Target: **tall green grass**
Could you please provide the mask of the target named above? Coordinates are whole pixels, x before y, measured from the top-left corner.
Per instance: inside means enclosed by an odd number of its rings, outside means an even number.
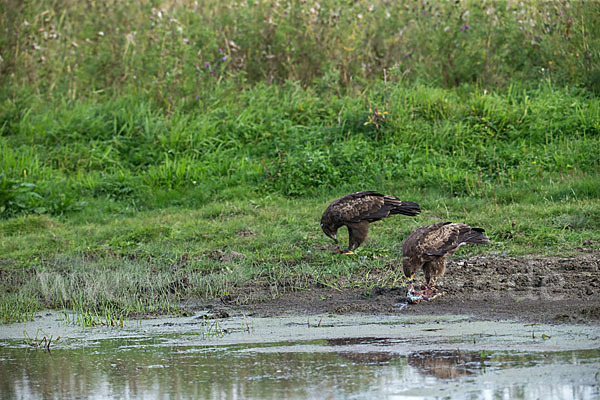
[[[393,266],[403,238],[415,227],[441,219],[466,221],[484,227],[494,242],[491,248],[473,250],[512,254],[571,252],[584,243],[598,243],[600,136],[600,1],[549,2],[527,1],[440,2],[418,1],[224,2],[126,1],[53,1],[25,2],[9,0],[0,6],[0,105],[0,314],[5,322],[31,317],[41,307],[68,307],[86,315],[122,316],[150,312],[181,312],[181,299],[230,295],[249,282],[268,286],[274,294],[318,284],[332,287],[395,284],[402,279]],[[369,189],[383,190],[420,203],[423,217],[382,224],[361,252],[369,260],[333,257],[317,223],[323,208],[334,198],[348,192]],[[251,301],[251,292],[235,301]]]
[[[451,195],[490,196],[499,188],[523,181],[598,174],[599,104],[596,93],[600,56],[600,1],[536,2],[365,2],[218,2],[86,2],[65,1],[57,2],[2,2],[0,18],[7,34],[0,39],[0,156],[0,217],[31,213],[64,214],[83,209],[94,198],[123,203],[133,210],[174,205],[197,205],[215,199],[267,192],[301,197],[337,188],[362,186],[438,188]]]
[[[492,197],[497,190],[521,182],[597,175],[599,166],[600,108],[598,98],[580,89],[554,87],[549,81],[529,90],[511,86],[505,91],[442,89],[424,85],[392,86],[380,82],[360,96],[317,96],[313,90],[292,84],[273,86],[257,85],[240,91],[234,86],[221,86],[218,107],[165,112],[151,102],[128,96],[102,102],[89,100],[48,102],[43,109],[34,99],[21,119],[3,127],[1,138],[0,215],[7,217],[24,213],[49,213],[58,215],[81,209],[94,198],[122,202],[139,209],[160,207],[166,205],[203,204],[214,198],[226,199],[249,193],[275,193],[294,196],[312,195],[336,188],[378,187],[436,189],[451,195]]]

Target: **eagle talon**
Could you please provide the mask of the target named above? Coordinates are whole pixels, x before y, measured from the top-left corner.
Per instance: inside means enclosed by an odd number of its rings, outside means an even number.
[[[346,250],[348,251],[342,251],[343,254],[348,255],[353,255],[357,253],[355,253],[351,250]]]

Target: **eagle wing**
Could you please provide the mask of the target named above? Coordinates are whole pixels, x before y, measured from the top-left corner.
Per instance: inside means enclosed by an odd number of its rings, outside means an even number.
[[[349,194],[338,199],[331,203],[329,211],[333,217],[344,223],[356,223],[364,221],[373,222],[385,218],[391,214],[402,214],[414,216],[420,212],[420,208],[416,203],[403,201],[394,196],[384,195],[374,191],[363,191]]]
[[[405,240],[402,247],[403,257],[412,257],[416,255],[422,254],[436,250],[439,245],[440,240],[435,238],[437,233],[439,233],[440,229],[444,226],[452,223],[450,222],[440,222],[435,224],[421,227],[413,231]]]
[[[410,257],[415,254],[421,254],[427,256],[441,257],[449,253],[451,254],[463,245],[467,243],[476,244],[485,244],[489,242],[487,237],[483,235],[484,230],[479,228],[474,228],[462,223],[442,222],[423,227],[416,230],[406,239],[403,245],[403,253]]]

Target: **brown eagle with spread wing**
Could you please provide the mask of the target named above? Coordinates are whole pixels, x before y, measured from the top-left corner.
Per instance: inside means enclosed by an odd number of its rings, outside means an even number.
[[[411,282],[408,295],[414,294],[417,300],[422,293],[426,299],[431,294],[436,292],[435,285],[436,279],[444,274],[446,266],[446,258],[466,244],[483,245],[489,243],[489,238],[484,235],[484,230],[480,228],[473,228],[463,223],[441,222],[418,228],[407,237],[402,246],[402,265],[404,274]],[[422,268],[424,272],[426,284],[422,292],[414,292],[412,281],[417,271]]]
[[[337,232],[340,227],[345,225],[348,229],[349,235],[349,248],[343,253],[350,254],[366,240],[368,234],[369,224],[395,214],[401,214],[410,216],[414,216],[420,213],[420,209],[417,203],[406,201],[402,201],[395,196],[383,195],[374,191],[363,191],[349,194],[334,200],[327,208],[323,214],[321,221],[321,227],[324,233],[338,243],[337,236]]]

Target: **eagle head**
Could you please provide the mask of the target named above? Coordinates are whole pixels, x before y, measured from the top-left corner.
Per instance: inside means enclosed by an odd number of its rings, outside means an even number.
[[[403,257],[402,262],[402,266],[405,276],[411,280],[415,277],[414,276],[418,270],[421,266],[421,263],[411,258],[407,257]]]
[[[326,235],[335,241],[335,243],[338,243],[337,238],[337,229],[336,227],[326,223],[327,222],[322,221],[321,224],[321,228]]]

